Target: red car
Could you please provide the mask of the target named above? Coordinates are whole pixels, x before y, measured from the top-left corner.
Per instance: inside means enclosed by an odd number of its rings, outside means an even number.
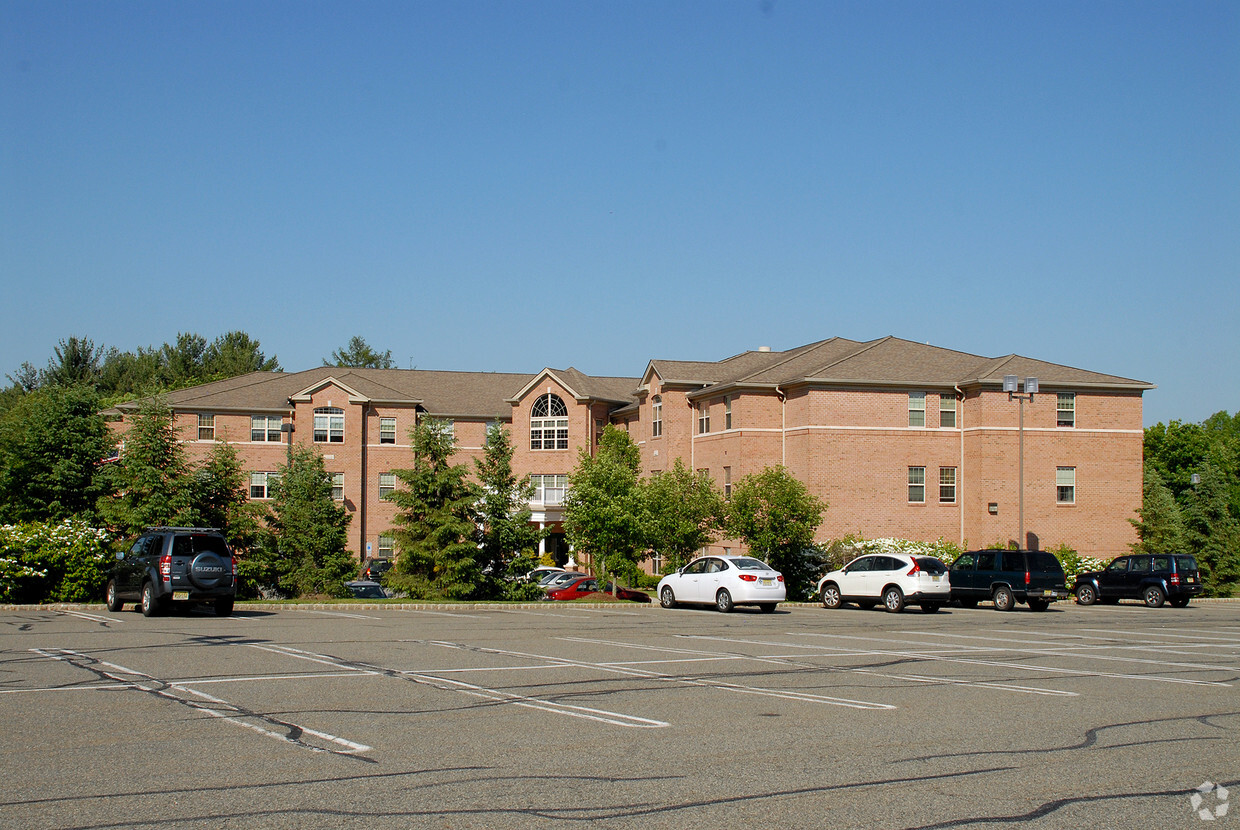
[[[584,575],[558,589],[548,592],[547,598],[551,600],[574,600],[599,592],[612,593],[612,585],[609,583],[600,588],[595,577]],[[651,602],[648,594],[619,586],[616,590],[615,596],[620,599],[638,602]]]

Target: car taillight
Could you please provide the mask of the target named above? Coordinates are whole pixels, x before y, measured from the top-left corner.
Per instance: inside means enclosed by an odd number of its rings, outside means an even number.
[[[740,574],[739,577],[742,581],[750,582],[754,582],[758,579],[755,575],[749,574]]]
[[[1169,584],[1178,586],[1180,583],[1180,578],[1178,574],[1170,574],[1169,577]]]
[[[777,575],[777,581],[782,582],[784,581],[784,578],[781,573],[780,575]]]
[[[160,557],[159,568],[161,574],[165,579],[165,581],[171,577],[171,555],[167,554]]]
[[[921,571],[920,565],[914,560],[912,569],[907,572],[906,576],[914,576],[920,573]]]
[[[1027,585],[1031,584],[1031,573],[1027,570],[1025,573],[1024,580],[1025,584]]]

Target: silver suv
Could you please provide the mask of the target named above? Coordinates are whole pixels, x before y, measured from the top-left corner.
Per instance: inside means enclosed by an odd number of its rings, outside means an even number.
[[[236,590],[236,563],[224,537],[216,528],[152,527],[134,541],[128,549],[120,551],[107,583],[106,600],[108,610],[114,612],[121,610],[125,602],[136,602],[145,616],[152,616],[165,610],[172,604],[210,604],[220,617],[232,614]]]

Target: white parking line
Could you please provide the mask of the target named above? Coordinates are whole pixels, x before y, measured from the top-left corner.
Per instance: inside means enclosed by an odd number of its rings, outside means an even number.
[[[378,620],[378,617],[364,615],[352,613],[327,611],[307,609],[297,609],[305,613],[316,614],[337,617],[360,619]]]
[[[114,616],[102,616],[90,614],[84,612],[72,610],[65,610],[57,612],[63,615],[71,616],[98,622],[124,622],[124,619]]]

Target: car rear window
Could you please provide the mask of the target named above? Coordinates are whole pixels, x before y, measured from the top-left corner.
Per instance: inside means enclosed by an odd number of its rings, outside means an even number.
[[[946,573],[947,569],[944,563],[939,559],[932,557],[915,557],[915,561],[920,566],[921,570],[932,575],[940,575]]]
[[[1194,557],[1190,556],[1175,556],[1177,572],[1195,571],[1199,568]]]
[[[204,552],[212,552],[225,557],[230,556],[223,538],[215,535],[201,534],[174,536],[172,552],[174,556],[189,556]]]
[[[1042,573],[1062,573],[1063,569],[1057,558],[1052,554],[1045,552],[1028,552],[1028,556],[1029,568],[1031,572]]]
[[[770,567],[762,561],[751,558],[739,558],[730,560],[735,567],[741,570],[770,570]]]

